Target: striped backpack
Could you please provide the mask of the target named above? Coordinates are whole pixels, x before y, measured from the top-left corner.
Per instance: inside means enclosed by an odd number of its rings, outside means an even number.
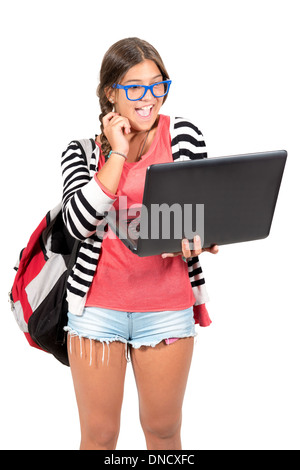
[[[15,267],[16,273],[9,296],[11,307],[17,322],[31,346],[50,353],[64,365],[69,366],[64,327],[67,323],[68,306],[66,299],[67,280],[75,262],[80,245],[80,241],[72,237],[67,230],[62,218],[62,206],[60,202],[53,210],[49,211],[32,234],[25,248],[21,251],[18,262]],[[92,143],[87,139],[76,142],[84,148],[88,160],[91,156],[92,150]]]

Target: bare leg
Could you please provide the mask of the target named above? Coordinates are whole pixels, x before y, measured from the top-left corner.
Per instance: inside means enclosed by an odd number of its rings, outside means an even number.
[[[181,450],[181,435],[182,407],[192,356],[193,352],[194,338],[183,338],[170,345],[166,345],[163,341],[155,347],[142,347],[139,349],[132,348],[131,353],[133,367],[139,395],[139,402],[141,423],[145,436],[148,450]]]
[[[123,398],[124,382],[127,362],[125,356],[125,345],[120,342],[112,342],[108,344],[95,341],[84,338],[72,337],[70,346],[70,334],[68,340],[68,348],[70,364],[78,407],[81,427],[81,450],[90,450],[94,449],[103,450],[112,450],[116,448],[120,425],[120,417]]]

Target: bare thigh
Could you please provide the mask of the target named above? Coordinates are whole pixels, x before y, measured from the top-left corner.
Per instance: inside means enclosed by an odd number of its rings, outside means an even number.
[[[111,342],[109,345],[83,338],[81,340],[77,337],[72,337],[70,346],[70,334],[68,342],[69,359],[79,413],[82,437],[83,441],[93,440],[98,442],[100,445],[111,440],[112,436],[117,435],[119,430],[121,409],[123,400],[124,384],[127,361],[125,355],[125,345],[120,342]]]
[[[183,338],[170,345],[166,345],[163,341],[155,347],[144,347],[131,350],[132,363],[139,396],[140,415],[141,421],[144,431],[152,432],[157,435],[163,437],[176,432],[176,428],[180,427],[183,401],[189,372],[192,358],[194,342],[194,338]]]

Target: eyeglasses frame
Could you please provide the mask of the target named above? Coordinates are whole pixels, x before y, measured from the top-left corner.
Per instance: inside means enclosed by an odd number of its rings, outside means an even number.
[[[152,95],[156,98],[160,98],[165,96],[168,94],[172,80],[163,80],[165,81],[158,82],[148,86],[146,85],[127,85],[113,84],[112,88],[125,90],[127,99],[130,101],[138,101],[144,98],[148,90],[151,90]],[[128,90],[135,87],[139,87],[144,88],[144,93],[140,98],[136,99],[130,99],[128,96]],[[153,87],[162,83],[167,85],[167,92],[162,95],[158,96],[154,95],[153,88]]]

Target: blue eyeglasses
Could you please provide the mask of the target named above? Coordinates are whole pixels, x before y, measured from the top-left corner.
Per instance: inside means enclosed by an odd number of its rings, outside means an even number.
[[[113,88],[118,89],[125,89],[127,99],[131,101],[137,101],[142,99],[146,94],[148,90],[151,90],[152,95],[156,98],[160,98],[166,96],[169,91],[170,86],[172,82],[171,80],[165,80],[167,81],[158,82],[148,86],[144,85],[129,85],[125,86],[117,84],[113,84]]]

